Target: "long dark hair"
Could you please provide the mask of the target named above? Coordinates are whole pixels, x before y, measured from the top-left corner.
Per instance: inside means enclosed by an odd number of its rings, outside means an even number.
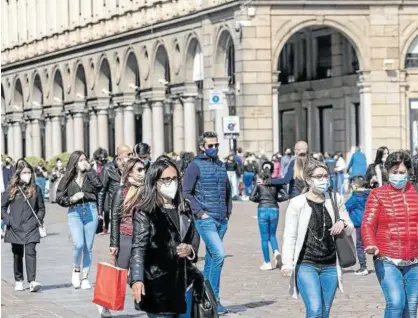
[[[149,156],[151,152],[151,147],[146,143],[139,143],[134,146],[133,151],[134,156],[141,158],[144,158]]]
[[[15,173],[12,178],[10,184],[10,188],[9,192],[11,199],[14,199],[19,189],[20,186],[23,192],[24,191],[26,198],[30,198],[36,194],[35,174],[32,166],[28,162],[23,159],[19,159],[16,165],[16,169]],[[27,167],[31,172],[32,178],[31,176],[31,181],[28,185],[20,179],[20,173]]]
[[[271,181],[273,170],[274,172],[274,166],[273,162],[269,161],[267,161],[263,163],[262,167],[261,178],[265,181]]]
[[[142,160],[138,158],[130,158],[126,163],[123,170],[121,179],[122,183],[126,188],[127,192],[123,202],[122,216],[128,216],[132,215],[133,208],[138,205],[141,197],[141,192],[143,189],[144,179],[141,183],[138,179],[137,184],[132,184],[129,181],[129,177],[133,169],[137,163],[141,163],[147,171],[149,165],[144,164]]]
[[[162,174],[166,169],[170,167],[174,168],[177,174],[178,178],[178,188],[177,193],[172,203],[178,208],[180,212],[184,212],[186,210],[186,206],[182,191],[180,179],[180,175],[179,171],[176,166],[169,157],[163,155],[158,157],[156,161],[152,163],[146,174],[143,189],[141,193],[141,198],[139,203],[136,208],[141,211],[147,212],[149,213],[153,212],[155,208],[163,205],[163,198],[158,189],[157,183],[160,178]]]
[[[383,146],[382,146],[377,149],[375,160],[374,163],[376,165],[383,164],[382,159],[384,155],[384,151],[387,150],[389,155],[389,149],[387,147]]]
[[[63,177],[62,181],[64,185],[64,189],[68,187],[69,183],[74,179],[77,174],[77,167],[79,159],[82,155],[84,155],[87,161],[87,157],[86,154],[82,151],[78,150],[73,152],[70,156],[66,169],[65,173]]]

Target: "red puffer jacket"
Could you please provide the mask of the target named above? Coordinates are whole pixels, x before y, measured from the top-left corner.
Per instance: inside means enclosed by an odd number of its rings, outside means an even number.
[[[396,190],[389,184],[383,186],[372,190],[367,201],[365,213],[361,228],[362,238],[365,248],[369,246],[377,246],[379,250],[380,255],[396,259],[410,260],[418,257],[418,195],[413,185],[408,182],[405,191]]]

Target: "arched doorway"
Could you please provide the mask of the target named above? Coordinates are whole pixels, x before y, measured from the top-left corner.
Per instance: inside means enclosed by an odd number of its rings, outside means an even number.
[[[12,156],[16,159],[20,158],[24,155],[25,151],[25,146],[22,132],[21,127],[18,123],[13,123],[12,129],[12,133],[9,132],[8,139],[8,145],[12,152]],[[11,112],[22,112],[24,108],[24,98],[22,84],[20,80],[21,79],[17,79],[15,84],[12,103],[12,107]]]
[[[55,72],[54,77],[52,89],[53,99],[53,104],[63,109],[64,103],[64,89],[63,80],[61,72],[57,69]],[[66,152],[67,150],[66,133],[66,126],[67,125],[63,124],[64,118],[63,119],[60,115],[61,130],[60,143],[62,152]]]
[[[66,140],[67,145],[71,145],[71,151],[82,149],[89,155],[89,147],[90,143],[89,132],[89,119],[84,112],[81,119],[78,119],[79,114],[75,114],[73,118],[74,123],[71,128],[71,121],[69,129],[67,129],[67,133]],[[78,64],[75,75],[75,81],[74,85],[75,91],[75,100],[78,102],[82,102],[85,108],[85,105],[88,93],[87,84],[87,79],[86,75],[85,70],[82,64]],[[76,131],[81,127],[82,127],[82,131]],[[77,121],[82,120],[82,123]]]
[[[416,86],[416,82],[418,82],[418,37],[417,35],[408,48],[405,59],[405,68],[408,75],[407,77],[409,82],[410,82],[410,86]],[[416,93],[411,95],[408,102],[409,106],[410,130],[410,146],[413,153],[418,152],[418,94]],[[415,85],[412,84],[415,83]]]
[[[153,122],[152,120],[153,132],[153,146],[156,150],[156,154],[159,155],[165,153],[173,152],[173,118],[171,110],[171,101],[167,98],[170,94],[170,88],[169,86],[171,82],[170,63],[165,45],[161,44],[157,49],[154,67],[154,87],[164,88],[165,96],[162,111],[158,106],[157,108],[153,106],[152,112]],[[160,123],[161,111],[162,113],[163,127]]]
[[[137,99],[138,91],[140,87],[140,76],[138,62],[134,52],[130,52],[127,59],[126,64],[124,76],[125,86],[125,90],[135,95],[135,100]],[[129,132],[134,134],[133,142],[131,143],[136,144],[142,141],[142,117],[138,107],[141,106],[134,104],[134,123],[133,132]],[[128,125],[125,124],[125,130]],[[132,120],[129,117],[128,120]],[[129,140],[125,142],[129,142]],[[124,134],[127,135],[127,133]]]
[[[357,53],[350,39],[334,28],[319,26],[312,26],[303,29],[293,34],[282,47],[277,63],[277,79],[280,84],[278,95],[279,121],[279,150],[284,151],[287,147],[292,149],[297,140],[305,140],[309,142],[311,151],[334,153],[338,152],[349,153],[362,144],[361,136],[362,108],[360,104],[360,95],[357,87],[359,64]]]
[[[199,42],[197,38],[193,38],[190,42],[187,50],[186,63],[186,76],[187,80],[192,81],[196,83],[198,92],[196,98],[195,102],[196,120],[196,129],[193,133],[195,134],[194,139],[195,141],[204,131],[204,120],[203,103],[204,85],[203,87],[204,79],[204,55]],[[185,131],[185,136],[187,139],[187,131]],[[188,125],[185,121],[183,125]]]

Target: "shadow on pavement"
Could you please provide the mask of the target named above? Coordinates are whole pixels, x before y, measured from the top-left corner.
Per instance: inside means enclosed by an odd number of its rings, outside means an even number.
[[[205,258],[203,255],[202,257],[198,257],[198,262],[206,260],[205,259]],[[228,254],[226,256],[225,254],[225,259],[228,258],[234,257],[234,255]]]
[[[237,305],[227,306],[228,310],[233,313],[245,312],[246,311],[249,309],[257,308],[262,307],[269,306],[275,303],[277,301],[259,301],[257,302],[253,302],[240,305]]]
[[[60,289],[72,287],[72,284],[70,283],[67,283],[63,284],[47,285],[43,285],[41,291],[51,290],[56,289]]]

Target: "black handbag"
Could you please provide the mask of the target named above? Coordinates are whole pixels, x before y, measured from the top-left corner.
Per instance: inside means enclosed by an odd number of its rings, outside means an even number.
[[[212,288],[209,281],[205,280],[203,285],[204,289],[203,294],[201,301],[193,301],[192,318],[218,318],[219,316],[217,310],[217,302]]]
[[[337,255],[339,261],[339,265],[343,268],[347,268],[355,265],[357,261],[356,256],[356,251],[354,241],[351,235],[346,235],[344,230],[338,235],[334,236],[334,239],[336,247]],[[335,219],[336,221],[340,219],[336,197],[336,193],[331,190],[329,192],[334,211]]]
[[[280,186],[278,191],[277,198],[277,202],[281,203],[289,200],[289,195],[286,189],[282,186]]]

